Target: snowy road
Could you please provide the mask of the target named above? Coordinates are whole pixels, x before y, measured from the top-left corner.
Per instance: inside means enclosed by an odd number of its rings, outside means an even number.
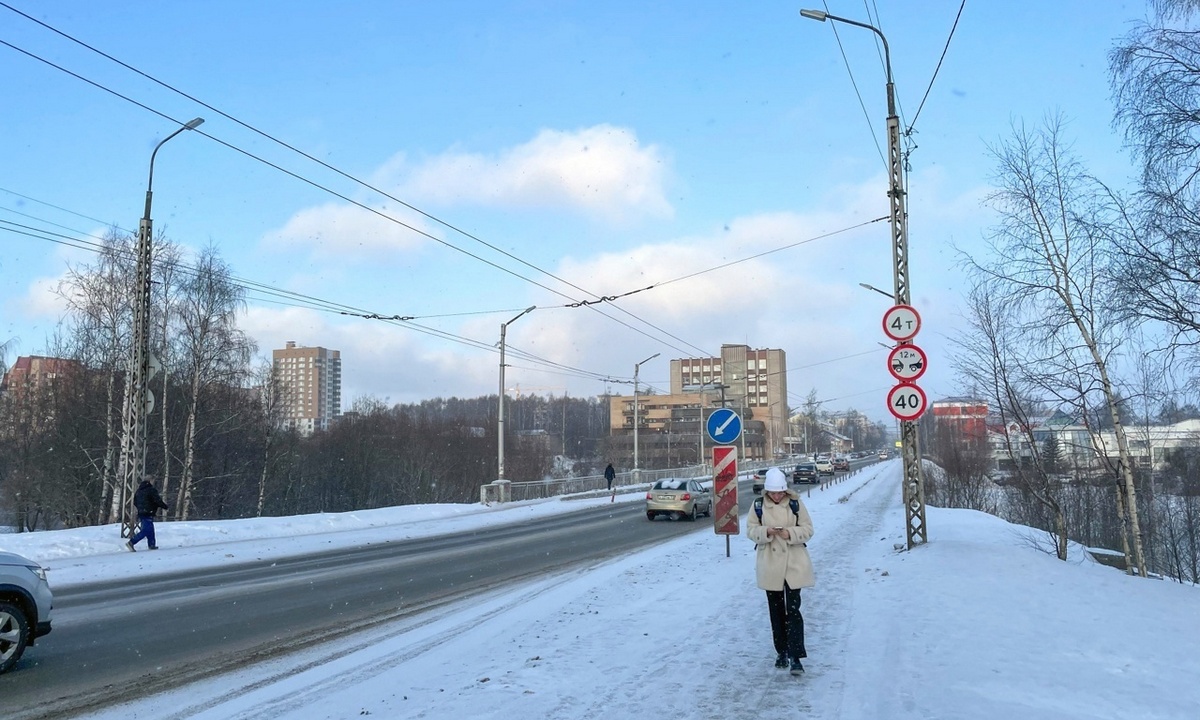
[[[887,507],[898,504],[898,467],[893,463],[873,467],[809,498],[818,532],[811,545],[820,586],[805,592],[811,674],[799,679],[775,671],[764,595],[753,583],[753,546],[743,537],[733,538],[732,557],[724,558],[724,538],[712,534],[710,525],[686,537],[629,556],[430,611],[427,615],[337,643],[323,652],[229,675],[144,703],[97,714],[95,718],[124,717],[153,709],[160,718],[306,718],[372,715],[391,718],[502,717],[608,718],[636,716],[646,711],[684,717],[758,717],[778,706],[782,691],[792,707],[810,709],[815,717],[835,717],[847,686],[843,639],[849,627],[855,586],[866,579],[859,559],[864,547],[903,530],[882,530]]]

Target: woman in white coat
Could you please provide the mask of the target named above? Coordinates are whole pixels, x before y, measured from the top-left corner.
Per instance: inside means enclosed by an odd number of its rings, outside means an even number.
[[[763,497],[755,499],[754,506],[748,516],[748,538],[756,543],[756,567],[757,583],[766,593],[773,634],[777,668],[790,668],[792,674],[804,673],[801,659],[807,657],[804,638],[804,624],[801,612],[801,588],[815,585],[814,573],[806,543],[813,535],[813,525],[807,510],[797,493],[790,490],[783,472],[776,467],[767,471],[764,483]]]

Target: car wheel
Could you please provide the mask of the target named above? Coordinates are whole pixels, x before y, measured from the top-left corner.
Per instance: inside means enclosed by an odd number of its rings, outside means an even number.
[[[687,520],[694,522],[697,520],[698,515],[697,508],[694,503],[690,513],[687,517]]]
[[[29,630],[28,621],[23,611],[15,605],[7,602],[0,602],[0,675],[14,666],[20,658],[29,640]]]
[[[655,519],[656,515],[655,513],[651,511],[647,511],[646,515],[649,521],[653,521]]]

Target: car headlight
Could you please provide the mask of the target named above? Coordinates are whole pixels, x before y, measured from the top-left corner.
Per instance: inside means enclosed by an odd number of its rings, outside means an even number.
[[[38,578],[44,582],[47,582],[47,577],[46,570],[39,566],[27,566],[29,570],[35,574]]]

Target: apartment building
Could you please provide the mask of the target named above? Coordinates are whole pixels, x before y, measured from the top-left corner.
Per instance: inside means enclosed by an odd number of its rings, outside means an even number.
[[[317,347],[297,346],[294,341],[287,341],[285,349],[273,349],[273,366],[282,388],[284,409],[282,419],[284,428],[294,429],[304,436],[319,430],[324,431],[341,416],[341,366],[340,351]]]
[[[725,405],[738,411],[745,421],[762,421],[764,428],[764,454],[767,459],[786,453],[787,420],[789,413],[787,396],[786,353],[780,349],[753,349],[743,344],[724,344],[721,349],[721,357],[673,359],[670,363],[670,394],[692,393],[711,388],[722,389]]]
[[[31,389],[36,389],[51,384],[59,377],[69,373],[78,373],[84,368],[81,362],[72,359],[38,356],[19,356],[0,381],[0,393],[7,392],[18,393]]]

